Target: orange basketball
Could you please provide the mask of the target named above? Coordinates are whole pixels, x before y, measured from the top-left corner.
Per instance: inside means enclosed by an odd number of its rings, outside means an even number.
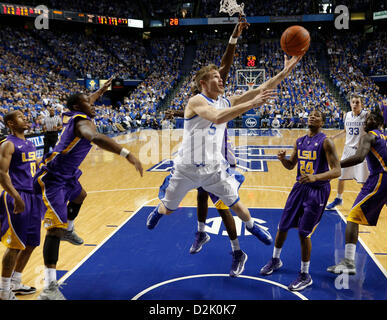
[[[304,53],[309,49],[310,43],[310,36],[309,32],[305,28],[301,26],[296,25],[288,28],[282,34],[280,42],[282,50],[290,56],[298,56]]]

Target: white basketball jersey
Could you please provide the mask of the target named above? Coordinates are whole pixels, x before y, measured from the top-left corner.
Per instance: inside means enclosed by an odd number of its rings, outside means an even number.
[[[227,123],[216,124],[197,115],[189,119],[184,119],[184,127],[183,140],[178,152],[177,157],[173,160],[177,164],[193,164],[199,166],[220,164],[225,159],[222,153],[222,149],[224,142],[224,136]],[[230,103],[227,99],[220,97],[216,100],[211,99],[202,94],[199,94],[206,100],[208,104],[217,109],[224,109],[230,107]]]
[[[355,116],[352,111],[348,112],[345,116],[345,121],[344,121],[346,132],[346,140],[345,145],[351,147],[357,147],[359,143],[360,139],[360,137],[364,135],[365,133],[364,129],[367,112],[363,109],[358,116]]]

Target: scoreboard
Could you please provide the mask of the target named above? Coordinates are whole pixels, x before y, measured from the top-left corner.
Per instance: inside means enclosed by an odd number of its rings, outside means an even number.
[[[129,27],[137,26],[139,21],[141,22],[140,25],[142,25],[142,20],[137,20],[119,17],[115,17],[92,14],[58,10],[54,9],[48,9],[48,15],[49,19],[67,21],[71,21],[85,23],[89,23],[103,25]],[[35,18],[44,13],[44,10],[35,8],[30,6],[11,4],[0,3],[0,14],[5,15],[11,16],[15,16],[30,17]]]

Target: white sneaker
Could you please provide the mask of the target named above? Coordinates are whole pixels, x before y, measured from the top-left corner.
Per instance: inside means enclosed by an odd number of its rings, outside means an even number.
[[[12,290],[7,291],[0,289],[0,300],[18,300],[15,295],[12,291]]]
[[[61,292],[60,292],[58,283],[55,281],[53,281],[50,283],[48,288],[44,288],[38,298],[38,300],[66,300],[66,299]]]
[[[26,295],[33,294],[36,292],[36,288],[25,285],[18,281],[16,281],[12,279],[11,282],[11,288],[12,292],[16,295]]]

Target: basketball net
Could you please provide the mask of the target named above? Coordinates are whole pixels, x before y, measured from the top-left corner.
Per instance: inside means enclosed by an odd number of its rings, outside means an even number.
[[[248,90],[252,90],[255,84],[255,82],[248,82],[246,83],[248,87]]]
[[[221,12],[228,13],[230,17],[234,15],[235,13],[239,13],[240,15],[245,16],[244,9],[244,3],[241,3],[239,6],[236,1],[237,0],[221,0],[220,4],[220,8],[219,12]]]

